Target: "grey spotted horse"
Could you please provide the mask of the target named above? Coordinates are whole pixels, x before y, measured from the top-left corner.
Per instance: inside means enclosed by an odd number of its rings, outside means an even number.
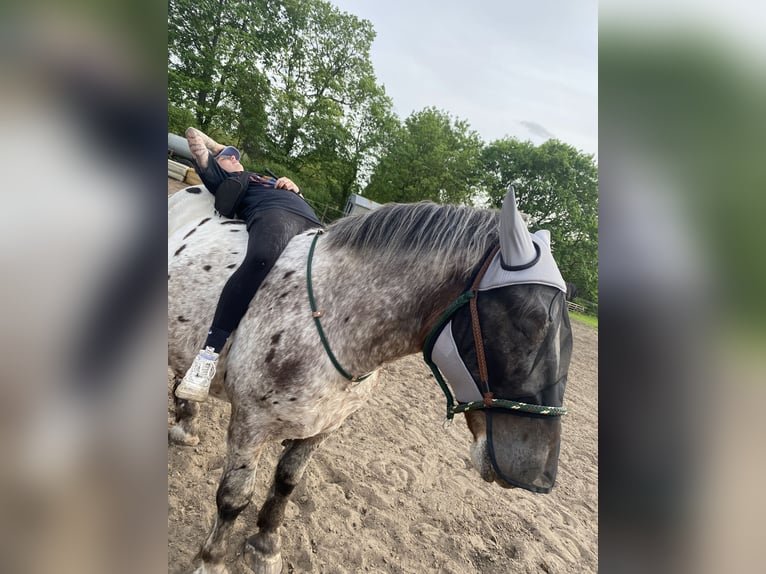
[[[474,438],[469,455],[484,481],[548,493],[555,479],[560,444],[562,405],[572,344],[565,300],[566,287],[551,254],[547,232],[530,233],[521,218],[511,188],[500,211],[430,204],[386,205],[369,214],[344,218],[329,226],[325,232],[308,231],[292,239],[259,290],[241,324],[222,353],[211,393],[231,402],[226,461],[217,492],[215,521],[196,558],[196,573],[225,573],[226,540],[238,515],[251,501],[258,458],[268,441],[282,441],[284,446],[269,494],[257,518],[258,532],[246,540],[243,558],[257,574],[282,571],[280,528],[289,496],[299,482],[314,451],[352,413],[361,407],[378,383],[378,369],[386,363],[421,350],[447,397],[447,419],[464,412]],[[187,188],[169,198],[168,284],[169,365],[179,379],[202,344],[224,281],[243,259],[247,237],[242,223],[215,216],[211,195],[201,188]],[[194,406],[177,400],[177,423],[170,431],[171,441],[194,445]]]

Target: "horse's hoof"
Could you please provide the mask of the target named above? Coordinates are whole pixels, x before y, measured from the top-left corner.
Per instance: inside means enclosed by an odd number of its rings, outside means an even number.
[[[187,432],[179,425],[172,425],[168,432],[168,438],[171,443],[187,446],[196,446],[199,442],[199,437]]]
[[[280,551],[273,555],[266,555],[255,548],[247,541],[244,548],[244,557],[249,567],[253,570],[254,574],[279,574],[282,572],[283,564]]]

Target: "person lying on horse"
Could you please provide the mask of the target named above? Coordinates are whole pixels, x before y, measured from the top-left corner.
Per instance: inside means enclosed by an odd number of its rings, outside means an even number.
[[[228,338],[239,324],[256,292],[289,241],[296,235],[311,228],[323,226],[312,209],[302,197],[299,187],[287,177],[276,178],[245,170],[240,162],[241,154],[236,147],[219,144],[197,129],[190,127],[185,132],[195,164],[195,169],[205,186],[216,198],[216,207],[222,215],[245,221],[248,234],[248,246],[244,260],[227,281],[219,298],[213,321],[202,349],[195,359],[175,392],[177,397],[189,400],[204,401],[215,373],[217,359]]]

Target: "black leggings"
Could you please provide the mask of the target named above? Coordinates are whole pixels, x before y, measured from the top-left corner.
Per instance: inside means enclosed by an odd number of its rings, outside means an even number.
[[[220,296],[211,328],[204,347],[213,347],[219,354],[228,337],[237,327],[259,287],[290,240],[296,235],[306,230],[317,227],[316,223],[294,213],[279,209],[269,209],[255,214],[249,223],[247,252],[245,258],[239,268],[234,272],[225,285]]]

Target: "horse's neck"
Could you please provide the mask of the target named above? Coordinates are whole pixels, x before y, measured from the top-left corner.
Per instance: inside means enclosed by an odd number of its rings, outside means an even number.
[[[315,275],[315,286],[317,293],[317,305],[328,311],[322,321],[329,333],[343,332],[342,343],[336,352],[344,358],[340,361],[346,370],[358,374],[400,357],[420,351],[426,335],[441,314],[463,290],[467,273],[450,267],[448,263],[436,260],[422,261],[405,258],[395,263],[382,263],[374,257],[362,258],[358,254],[336,253],[323,253]]]

